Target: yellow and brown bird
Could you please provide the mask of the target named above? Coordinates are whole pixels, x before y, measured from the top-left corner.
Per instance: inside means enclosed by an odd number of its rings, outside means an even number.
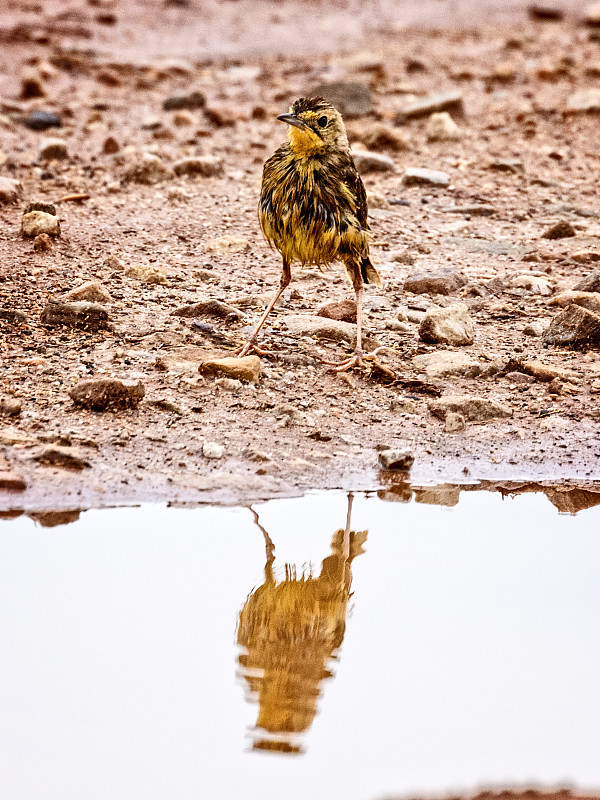
[[[355,350],[351,357],[334,366],[340,371],[356,366],[363,367],[365,359],[373,359],[376,351],[366,356],[362,349],[362,305],[364,284],[371,283],[381,286],[382,281],[369,256],[368,212],[365,188],[353,161],[342,115],[322,97],[299,98],[287,113],[276,117],[289,125],[288,142],[279,147],[264,165],[259,210],[261,228],[267,241],[282,254],[283,268],[279,289],[263,314],[252,334],[239,352],[240,357],[253,349],[260,352],[256,345],[259,332],[281,294],[291,281],[291,263],[320,266],[336,261],[342,262],[355,290],[357,307],[357,334]]]

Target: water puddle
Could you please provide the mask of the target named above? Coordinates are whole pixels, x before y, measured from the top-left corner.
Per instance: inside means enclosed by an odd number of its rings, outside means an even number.
[[[187,509],[159,507],[22,515],[0,521],[0,769],[3,797],[21,800],[97,799],[126,800],[196,800],[200,798],[375,800],[393,795],[440,795],[485,785],[516,784],[600,786],[600,691],[600,491],[596,488],[512,486],[414,488],[402,483],[376,494],[327,493],[233,509],[206,507]]]

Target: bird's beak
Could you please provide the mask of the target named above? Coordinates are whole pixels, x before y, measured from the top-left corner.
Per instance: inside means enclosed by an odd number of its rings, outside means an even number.
[[[302,130],[308,129],[309,127],[306,123],[295,115],[290,113],[278,115],[277,119]]]

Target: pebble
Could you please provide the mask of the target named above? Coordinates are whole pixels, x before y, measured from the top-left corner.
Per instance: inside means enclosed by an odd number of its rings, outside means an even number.
[[[43,201],[31,201],[25,209],[24,214],[27,214],[34,211],[40,211],[57,217],[57,210],[55,204],[49,202]]]
[[[41,110],[35,110],[21,119],[22,124],[32,130],[42,131],[52,127],[60,127],[62,124],[60,117],[54,113]]]
[[[223,252],[231,254],[245,252],[250,250],[250,242],[245,238],[233,236],[223,236],[213,240],[206,245],[206,250],[210,252]]]
[[[34,69],[27,69],[23,74],[21,78],[21,86],[20,99],[31,99],[45,97],[46,93],[42,79],[38,71]]]
[[[68,151],[66,142],[62,139],[58,138],[49,138],[42,141],[40,147],[38,154],[39,160],[60,160],[68,158]]]
[[[434,308],[427,311],[419,327],[419,335],[422,341],[430,343],[438,343],[456,346],[468,345],[474,342],[474,325],[465,304],[458,303],[441,309]]]
[[[218,460],[222,459],[225,453],[225,447],[222,445],[215,442],[206,441],[203,443],[202,452],[204,457],[208,459],[214,460]]]
[[[564,307],[574,304],[587,309],[597,314],[600,314],[600,292],[594,292],[576,291],[573,290],[560,293],[549,301],[549,305],[554,305]]]
[[[523,334],[527,336],[536,337],[541,337],[544,333],[547,327],[547,325],[541,322],[532,322],[526,326],[523,330]]]
[[[10,397],[0,398],[0,416],[20,416],[22,409],[22,404],[20,400]]]
[[[386,150],[394,152],[398,152],[409,148],[409,138],[404,132],[383,123],[375,122],[361,134],[361,139],[368,148],[373,151]]]
[[[224,377],[216,380],[216,384],[226,391],[230,392],[235,393],[239,392],[243,387],[243,383],[239,380],[227,377]]]
[[[356,323],[357,309],[356,301],[347,299],[342,301],[334,301],[328,302],[319,307],[317,311],[317,316],[338,321]]]
[[[104,141],[102,149],[102,153],[106,155],[112,155],[120,151],[120,146],[118,140],[113,136],[108,136]]]
[[[552,286],[549,280],[545,278],[525,273],[521,275],[516,276],[511,279],[511,286],[514,288],[518,288],[525,289],[535,295],[548,296],[552,294],[553,290]]]
[[[447,413],[446,412],[444,428],[445,432],[450,433],[455,433],[464,431],[466,428],[466,422],[465,418],[462,414],[451,411]]]
[[[241,358],[229,357],[218,359],[205,360],[198,367],[200,374],[219,375],[243,381],[247,381],[255,383],[259,380],[261,369],[261,365],[259,357],[255,355],[249,355]]]
[[[461,130],[449,113],[444,111],[442,112],[433,113],[429,118],[426,125],[426,136],[429,141],[444,141],[459,140],[461,137]]]
[[[0,470],[0,490],[7,491],[25,491],[27,487],[27,484],[24,478],[16,472],[12,470]]]
[[[576,374],[570,370],[560,368],[548,365],[537,360],[530,360],[517,362],[519,371],[541,382],[548,382],[558,378],[566,382],[572,382],[576,380]]]
[[[213,299],[199,302],[179,307],[172,312],[172,315],[181,317],[192,318],[196,318],[202,316],[209,316],[224,319],[246,319],[245,315],[235,307],[221,301]]]
[[[194,117],[186,110],[182,110],[177,112],[173,116],[173,124],[178,127],[183,127],[191,125],[194,123]]]
[[[587,88],[578,90],[568,98],[564,112],[567,115],[585,113],[600,113],[600,88]]]
[[[43,310],[40,318],[42,323],[48,327],[63,326],[93,331],[109,328],[109,315],[107,310],[100,304],[84,301],[67,303],[59,302],[49,302]]]
[[[578,263],[588,263],[600,261],[600,251],[582,250],[571,253],[571,258]]]
[[[184,109],[191,110],[202,109],[206,104],[206,98],[202,91],[195,90],[186,94],[180,95],[174,95],[167,98],[163,101],[163,110],[168,111],[180,110]]]
[[[17,201],[22,189],[20,181],[13,179],[0,176],[0,205],[5,204],[14,203]]]
[[[481,365],[474,359],[470,356],[462,352],[456,352],[444,350],[415,356],[412,360],[414,365],[419,369],[424,370],[428,378],[434,379],[455,376],[461,376],[471,378],[477,377],[482,371]]]
[[[507,172],[513,174],[524,174],[525,168],[522,161],[514,159],[497,159],[489,164],[489,169],[501,172]]]
[[[568,347],[592,347],[597,348],[600,344],[600,316],[578,305],[570,305],[556,316],[552,320],[543,337],[544,344]]]
[[[155,266],[142,264],[135,264],[128,267],[125,271],[125,276],[134,278],[148,285],[169,285],[170,283],[165,273]]]
[[[506,373],[505,377],[508,382],[513,385],[531,385],[535,380],[534,376],[523,373],[516,371]]]
[[[446,172],[424,168],[409,168],[404,169],[403,182],[404,186],[421,185],[429,185],[445,187],[449,185],[450,181],[450,175]]]
[[[576,232],[571,223],[565,220],[561,220],[551,226],[542,234],[542,238],[552,240],[567,238],[570,238],[576,236]]]
[[[174,163],[173,168],[176,175],[197,176],[207,177],[220,176],[224,175],[224,168],[222,159],[216,156],[206,155],[208,156],[192,157],[182,159]]]
[[[366,150],[357,150],[353,152],[353,159],[357,169],[360,173],[365,174],[376,172],[394,172],[396,169],[395,163],[389,156],[382,154]]]
[[[412,274],[405,280],[403,288],[405,292],[411,292],[415,294],[422,294],[426,293],[430,294],[449,295],[466,285],[468,281],[464,274],[458,271],[450,269],[446,269],[438,272],[417,272]]]
[[[47,234],[50,236],[60,236],[60,223],[58,217],[52,214],[49,214],[43,211],[31,211],[23,215],[21,229],[21,235],[25,237],[35,237],[41,234]]]
[[[379,455],[379,461],[383,469],[408,472],[414,463],[414,455],[410,449],[406,448],[404,449],[387,449],[382,451]]]
[[[507,418],[513,415],[512,409],[495,400],[477,396],[465,395],[447,395],[429,403],[429,409],[433,416],[445,420],[449,412],[461,414],[466,421],[484,421],[496,418]]]
[[[287,328],[293,335],[300,336],[308,336],[316,338],[324,338],[336,341],[346,341],[352,343],[356,340],[356,325],[351,323],[307,315],[293,315],[288,317],[284,320]]]
[[[600,2],[594,2],[587,5],[584,10],[584,20],[586,24],[592,27],[600,27]]]
[[[83,301],[96,302],[101,304],[111,302],[111,296],[107,289],[97,281],[88,281],[69,291],[65,296],[68,301]]]
[[[172,178],[174,173],[170,170],[158,156],[150,153],[144,153],[139,160],[129,166],[123,175],[123,181],[151,185]]]
[[[393,397],[390,403],[390,410],[393,412],[409,414],[417,414],[418,410],[415,402],[409,398],[401,397]]]
[[[558,3],[549,3],[537,4],[538,3],[528,5],[527,10],[530,18],[538,20],[555,21],[559,21],[563,20],[565,15],[563,7]]]
[[[69,390],[69,395],[75,404],[89,409],[102,411],[137,407],[145,394],[145,388],[142,382],[123,381],[115,378],[93,378],[80,381]]]
[[[574,286],[574,291],[595,292],[600,292],[600,271],[592,273]]]
[[[89,462],[83,454],[78,449],[70,447],[65,447],[53,444],[45,447],[34,455],[33,459],[42,464],[50,466],[55,466],[78,471],[90,466]]]
[[[48,252],[52,250],[52,241],[48,234],[42,233],[34,237],[33,246],[34,251],[39,252]]]
[[[356,81],[337,81],[321,84],[312,88],[310,95],[316,97],[322,97],[335,106],[342,116],[348,119],[372,113],[374,106],[371,88],[367,83]]]
[[[407,120],[428,117],[432,114],[446,111],[453,112],[460,116],[464,114],[463,92],[457,91],[450,92],[431,94],[408,105],[403,111],[399,112],[396,118],[396,123],[399,124]]]

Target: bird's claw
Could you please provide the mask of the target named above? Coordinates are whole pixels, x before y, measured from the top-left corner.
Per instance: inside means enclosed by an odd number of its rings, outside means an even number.
[[[386,350],[390,351],[393,349],[382,345],[369,353],[365,353],[358,347],[350,357],[341,362],[335,362],[323,361],[322,363],[333,368],[335,372],[343,372],[357,366],[362,369],[368,369],[370,365],[364,362],[373,362],[375,366],[383,367],[379,362],[377,358],[377,354]]]
[[[241,358],[253,352],[260,356],[266,357],[270,355],[270,352],[258,346],[255,342],[247,341],[242,347],[235,352],[236,357]]]

